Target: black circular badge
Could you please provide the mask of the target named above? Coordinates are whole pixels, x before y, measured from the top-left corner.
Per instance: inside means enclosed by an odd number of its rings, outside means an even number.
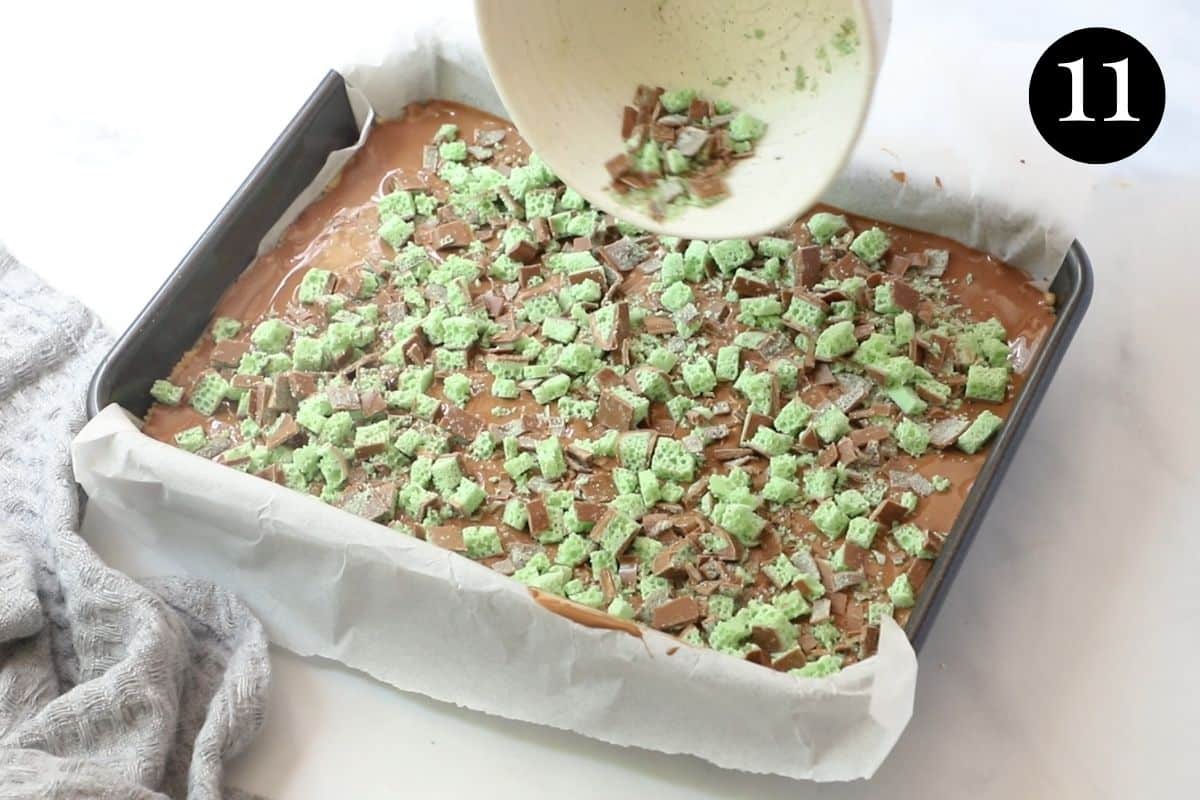
[[[1106,28],[1083,28],[1061,37],[1046,50],[1034,67],[1029,86],[1029,106],[1036,127],[1047,143],[1061,154],[1076,161],[1094,164],[1112,163],[1132,155],[1150,140],[1160,123],[1165,108],[1165,87],[1162,72],[1154,57],[1140,42],[1122,31]]]

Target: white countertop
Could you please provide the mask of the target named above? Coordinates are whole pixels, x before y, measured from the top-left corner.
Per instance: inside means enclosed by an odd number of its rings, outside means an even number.
[[[333,663],[303,659],[275,649],[269,718],[262,735],[233,763],[233,784],[277,797],[457,796],[482,790],[492,797],[566,796],[747,797],[1036,797],[1141,797],[1200,783],[1192,742],[1200,724],[1200,699],[1189,679],[1200,645],[1195,633],[1200,537],[1192,504],[1200,495],[1200,429],[1195,420],[1200,374],[1193,344],[1200,285],[1196,224],[1200,203],[1200,65],[1190,52],[1200,17],[1188,2],[1061,2],[1050,12],[1040,3],[924,2],[896,13],[956,18],[981,49],[1037,45],[1028,63],[1052,40],[1073,28],[1103,24],[1132,32],[1157,55],[1167,77],[1168,109],[1158,136],[1142,152],[1116,167],[1093,170],[1079,237],[1096,265],[1096,290],[1090,311],[1041,407],[922,651],[916,710],[908,730],[873,782],[823,788],[724,771],[695,760],[609,746],[571,734],[486,716],[400,692]],[[61,10],[26,7],[0,50],[0,95],[8,112],[0,129],[0,236],[19,259],[96,309],[113,330],[124,329],[332,64],[340,63],[357,28],[349,21],[327,21],[292,4],[278,21],[273,8],[215,3],[188,20],[149,8],[123,15],[108,5],[74,10],[71,27],[60,25]],[[121,538],[119,522],[92,514],[84,533],[110,563],[135,573],[152,567],[154,557]],[[359,17],[399,26],[404,15],[393,2]],[[255,91],[239,78],[250,69],[266,76],[270,91]],[[1027,108],[1013,108],[1014,124],[1028,125]],[[135,101],[145,91],[157,98],[149,109]]]

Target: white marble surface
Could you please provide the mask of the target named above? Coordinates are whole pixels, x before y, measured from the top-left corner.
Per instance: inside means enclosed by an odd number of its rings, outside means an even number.
[[[939,2],[897,3],[909,26],[927,14],[961,31],[984,54],[1003,51],[1031,64],[1045,44],[1072,28],[1104,24],[1133,32],[1157,54],[1167,76],[1168,111],[1155,142],[1119,166],[1091,169],[1079,235],[1096,265],[1096,290],[1091,310],[1041,408],[923,650],[915,716],[895,751],[872,782],[826,788],[718,770],[692,759],[616,748],[559,732],[493,718],[398,692],[342,667],[276,651],[269,722],[260,738],[233,765],[235,784],[278,797],[458,796],[482,790],[492,797],[570,796],[745,797],[1147,797],[1200,785],[1200,761],[1193,753],[1200,708],[1191,673],[1200,649],[1195,629],[1200,538],[1193,506],[1200,493],[1196,412],[1200,375],[1190,343],[1200,296],[1195,229],[1200,203],[1200,66],[1191,51],[1200,17],[1189,2],[1059,2],[1049,11],[1039,2]],[[96,308],[112,329],[123,329],[231,193],[330,64],[340,63],[370,18],[373,28],[404,25],[403,4],[371,4],[357,20],[327,20],[300,5],[205,4],[184,14],[113,4],[6,12],[0,58],[0,236],[20,259]],[[108,561],[136,573],[154,570],[153,553],[139,552],[120,537],[120,522],[92,515],[85,531]],[[250,69],[268,77],[269,92],[253,92],[240,78]],[[1011,108],[1012,125],[1029,125],[1027,110]],[[134,102],[139,90],[158,98],[148,110]],[[929,125],[929,116],[914,113],[912,125]]]

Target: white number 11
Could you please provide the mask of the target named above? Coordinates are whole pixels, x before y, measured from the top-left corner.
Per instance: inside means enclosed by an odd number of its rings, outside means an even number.
[[[1137,122],[1140,118],[1133,117],[1129,111],[1128,58],[1119,61],[1101,64],[1114,71],[1116,79],[1116,112],[1101,121],[1128,122]],[[1084,62],[1082,58],[1071,62],[1056,64],[1071,73],[1071,112],[1058,121],[1096,121],[1084,112]]]

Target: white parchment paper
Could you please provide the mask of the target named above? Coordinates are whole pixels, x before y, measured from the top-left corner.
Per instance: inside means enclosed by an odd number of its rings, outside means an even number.
[[[587,628],[542,609],[519,584],[463,557],[403,536],[281,487],[201,459],[142,435],[134,418],[110,405],[81,432],[72,446],[76,476],[94,503],[126,520],[128,534],[185,573],[209,578],[237,592],[261,617],[273,642],[301,654],[332,658],[406,690],[493,714],[568,729],[615,744],[691,754],[726,767],[820,781],[871,777],[893,746],[911,717],[917,670],[915,654],[898,626],[884,619],[878,655],[826,679],[801,681],[648,631],[641,640],[623,632]],[[850,168],[829,193],[828,201],[856,212],[951,236],[1046,277],[1053,275],[1071,240],[1067,215],[1038,198],[1053,175],[1044,172],[1016,187],[993,143],[940,144],[919,132],[879,125],[869,129]],[[455,99],[503,114],[471,30],[459,24],[404,34],[401,40],[386,42],[342,72],[352,85],[351,103],[365,136],[372,116],[395,117],[407,102],[432,97]],[[356,148],[332,153],[325,169],[264,238],[261,253],[344,166]],[[964,99],[964,121],[975,113]]]

